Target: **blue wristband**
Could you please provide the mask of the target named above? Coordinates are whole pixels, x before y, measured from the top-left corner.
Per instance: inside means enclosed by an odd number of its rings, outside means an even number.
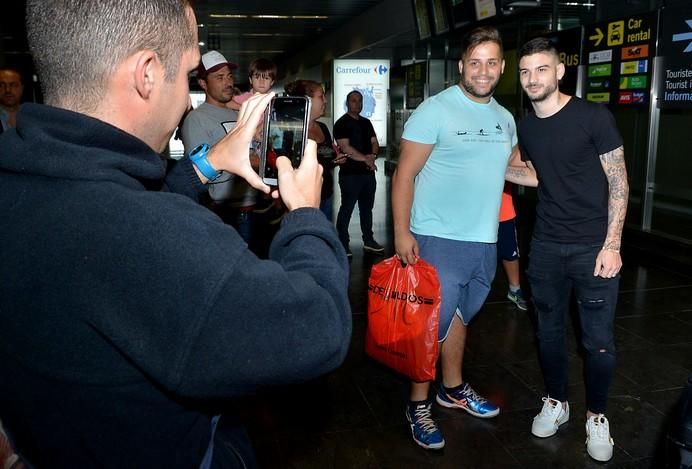
[[[189,156],[192,163],[209,181],[213,181],[218,178],[221,174],[220,172],[214,169],[207,159],[207,155],[210,149],[208,144],[204,143],[199,145],[192,150]]]

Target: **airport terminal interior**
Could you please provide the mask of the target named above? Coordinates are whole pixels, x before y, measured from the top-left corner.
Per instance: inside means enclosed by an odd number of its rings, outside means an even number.
[[[584,448],[584,383],[582,361],[575,332],[569,333],[569,384],[571,419],[553,438],[541,439],[530,435],[531,420],[540,409],[543,387],[532,324],[532,310],[522,312],[506,299],[507,281],[499,265],[492,290],[481,312],[470,325],[465,360],[465,375],[478,391],[502,407],[497,418],[481,420],[461,411],[433,405],[433,415],[444,433],[446,444],[442,451],[426,451],[413,443],[404,413],[409,386],[406,379],[372,360],[363,352],[367,318],[367,283],[371,265],[394,254],[391,226],[390,178],[380,163],[374,216],[376,239],[386,247],[384,257],[365,252],[359,244],[360,229],[355,213],[351,225],[353,258],[351,262],[350,291],[354,329],[350,350],[344,365],[335,372],[316,381],[256,396],[241,403],[263,468],[577,468],[675,468],[677,449],[667,438],[672,409],[692,371],[692,272],[673,269],[669,263],[625,250],[615,325],[617,360],[616,374],[608,403],[608,413],[616,451],[608,464],[593,461]],[[534,215],[532,205],[517,204],[523,268]]]
[[[373,89],[373,106],[381,108],[382,149],[377,162],[377,188],[374,213],[375,238],[386,248],[382,256],[362,250],[357,208],[351,220],[350,296],[354,328],[349,354],[340,369],[311,382],[268,391],[234,402],[250,432],[261,467],[270,468],[650,468],[679,467],[678,447],[669,435],[674,406],[692,372],[692,80],[675,75],[692,64],[692,3],[688,0],[428,0],[258,0],[250,2],[223,0],[195,1],[201,51],[218,50],[238,65],[235,84],[246,91],[245,71],[252,59],[262,56],[276,61],[279,70],[275,90],[281,92],[284,83],[299,78],[315,80],[325,87],[328,103],[324,121],[330,128],[343,112],[336,67],[339,61],[359,60],[374,73],[387,73],[388,81],[383,93]],[[585,398],[582,354],[576,329],[570,329],[569,388],[572,418],[554,438],[540,439],[529,434],[532,418],[540,409],[544,392],[533,327],[533,307],[523,312],[506,298],[508,283],[499,263],[489,298],[469,327],[464,373],[476,390],[501,406],[499,417],[483,420],[433,404],[433,414],[447,439],[443,451],[427,451],[413,444],[403,408],[408,396],[408,380],[368,357],[363,350],[367,322],[368,278],[372,265],[394,254],[390,191],[404,123],[423,100],[458,82],[459,37],[478,23],[497,26],[505,42],[506,70],[494,97],[519,120],[531,110],[517,80],[517,47],[532,37],[543,35],[556,40],[568,71],[563,84],[566,92],[609,106],[623,137],[631,193],[622,246],[623,267],[615,323],[617,366],[608,404],[615,456],[607,463],[597,463],[587,455],[584,445]],[[39,78],[35,76],[23,29],[23,2],[13,0],[2,5],[0,64],[17,67],[28,77],[24,100],[41,102]],[[535,189],[514,187],[523,287],[529,297],[531,292],[523,272],[528,262],[537,196]],[[169,156],[177,158],[180,144],[172,139]],[[192,97],[202,94],[194,78],[190,79]],[[611,48],[616,52],[604,59],[601,51]],[[338,210],[340,199],[337,185],[334,206]]]

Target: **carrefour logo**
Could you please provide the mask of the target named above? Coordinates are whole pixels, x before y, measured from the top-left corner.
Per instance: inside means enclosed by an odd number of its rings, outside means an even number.
[[[373,71],[374,71],[375,74],[382,75],[386,74],[386,73],[388,70],[389,69],[385,66],[381,64],[379,66],[375,66]]]
[[[340,74],[368,74],[373,73],[379,75],[385,75],[388,71],[388,67],[382,64],[373,67],[355,66],[344,66],[338,65],[336,68],[336,72]]]

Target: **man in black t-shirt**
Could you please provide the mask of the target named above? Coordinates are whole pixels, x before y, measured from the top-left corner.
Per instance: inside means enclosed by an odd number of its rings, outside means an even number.
[[[353,89],[347,96],[347,104],[348,112],[334,123],[334,136],[342,152],[348,155],[348,160],[339,168],[339,184],[341,191],[341,205],[338,212],[336,225],[339,236],[349,257],[353,256],[349,247],[349,234],[348,229],[352,213],[357,201],[358,204],[364,250],[376,253],[382,253],[385,249],[375,241],[372,228],[372,211],[374,204],[376,185],[375,175],[376,167],[374,161],[379,150],[377,138],[370,120],[360,115],[363,103],[362,93]]]
[[[589,455],[600,462],[612,458],[613,443],[605,413],[609,388],[615,369],[614,318],[621,265],[620,248],[628,198],[628,187],[622,139],[610,112],[603,106],[560,93],[557,85],[565,70],[554,47],[546,38],[535,38],[519,49],[519,74],[522,87],[531,101],[535,113],[524,118],[518,128],[522,157],[534,166],[539,178],[537,216],[531,248],[528,275],[537,316],[537,334],[540,358],[547,393],[542,410],[533,420],[532,433],[540,438],[555,435],[559,426],[569,420],[569,406],[567,400],[567,351],[565,323],[573,289],[577,300],[586,366],[586,448]]]

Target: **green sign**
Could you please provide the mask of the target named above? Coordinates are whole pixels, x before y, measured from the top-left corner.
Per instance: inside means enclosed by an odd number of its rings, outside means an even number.
[[[647,75],[639,75],[635,76],[620,77],[620,89],[642,89],[647,88],[648,79]]]
[[[610,76],[612,71],[612,64],[608,63],[606,64],[600,64],[592,65],[588,67],[588,76],[593,77]]]

